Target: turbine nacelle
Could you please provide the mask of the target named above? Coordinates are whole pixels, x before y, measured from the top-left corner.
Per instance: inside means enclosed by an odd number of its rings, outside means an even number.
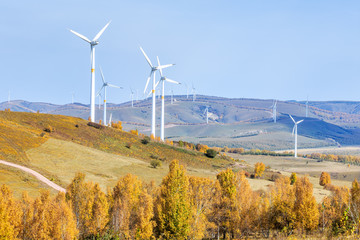
[[[95,46],[99,44],[99,41],[92,41],[90,42],[91,46]]]

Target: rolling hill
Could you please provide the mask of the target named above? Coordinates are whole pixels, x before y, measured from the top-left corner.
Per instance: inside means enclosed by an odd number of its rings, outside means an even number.
[[[0,159],[20,164],[35,170],[63,187],[67,186],[76,173],[81,171],[86,174],[89,180],[98,182],[105,191],[107,186],[113,186],[120,176],[130,173],[135,174],[148,182],[154,180],[157,184],[167,172],[167,166],[174,158],[189,168],[189,174],[200,176],[207,176],[214,177],[218,169],[222,169],[232,164],[231,158],[217,157],[211,160],[202,153],[188,149],[173,146],[154,141],[144,144],[141,137],[115,128],[105,127],[98,125],[91,126],[83,119],[66,116],[36,113],[0,111]],[[37,188],[41,185],[25,174],[21,173],[15,183],[19,191]],[[0,165],[0,170],[3,174],[0,180],[4,182],[9,182],[11,177],[17,171],[5,166]],[[164,166],[158,169],[151,168],[149,163],[155,159],[160,160]]]
[[[167,124],[166,137],[171,139],[205,143],[210,145],[252,148],[263,148],[271,150],[288,149],[292,147],[293,140],[290,134],[292,127],[289,121],[288,114],[301,118],[305,118],[305,107],[304,102],[286,101],[278,101],[277,106],[278,111],[277,115],[279,120],[277,124],[273,124],[271,120],[272,114],[270,108],[274,100],[227,98],[198,95],[195,102],[183,95],[174,96],[175,101],[172,105],[167,97],[166,102],[166,114],[165,118]],[[299,144],[301,148],[348,145],[360,145],[359,139],[360,115],[355,111],[360,102],[330,101],[328,102],[309,102],[309,116],[299,128],[300,139]],[[151,103],[150,98],[136,102],[133,109],[130,102],[119,104],[108,104],[108,112],[112,114],[113,121],[122,121],[125,130],[136,129],[148,135],[151,118]],[[0,109],[9,108],[13,111],[20,111],[41,112],[78,117],[87,119],[89,115],[89,106],[78,103],[62,105],[56,105],[44,103],[31,103],[23,101],[13,101],[9,103],[5,102],[0,104]],[[209,126],[204,126],[205,118],[204,109],[209,106]],[[160,123],[160,100],[157,99],[157,123]],[[102,109],[97,108],[96,116],[102,116]]]

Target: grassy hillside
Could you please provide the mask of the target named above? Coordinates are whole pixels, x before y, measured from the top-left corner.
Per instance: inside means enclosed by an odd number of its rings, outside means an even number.
[[[209,160],[203,153],[171,146],[153,141],[147,144],[141,143],[141,138],[135,135],[112,128],[106,127],[99,129],[86,125],[88,122],[82,119],[65,116],[45,114],[13,112],[0,111],[0,157],[5,160],[16,162],[34,169],[63,186],[67,184],[77,171],[83,171],[93,176],[93,180],[99,182],[96,176],[103,178],[104,186],[107,178],[112,183],[120,176],[130,170],[134,173],[143,172],[144,178],[159,180],[164,174],[160,170],[154,171],[149,168],[149,163],[153,158],[161,159],[165,165],[174,159],[178,159],[181,163],[186,165],[190,168],[200,168],[206,171],[226,167],[231,161],[220,157]]]

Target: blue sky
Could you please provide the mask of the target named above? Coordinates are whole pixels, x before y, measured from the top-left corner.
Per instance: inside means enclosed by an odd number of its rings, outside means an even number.
[[[112,89],[108,90],[108,102],[120,103],[130,99],[130,86],[142,93],[150,69],[139,49],[140,44],[154,63],[158,54],[162,63],[177,63],[174,67],[165,70],[165,74],[170,78],[189,85],[194,84],[200,94],[229,97],[292,100],[304,100],[308,94],[310,100],[360,100],[360,1],[307,0],[259,1],[219,1],[94,1],[90,0],[64,1],[18,1],[2,0],[0,4],[0,65],[2,86],[0,90],[0,101],[6,101],[10,89],[12,99],[22,99],[30,101],[41,101],[62,104],[71,102],[71,93],[75,91],[75,101],[89,104],[90,78],[90,46],[67,30],[72,29],[92,39],[101,28],[111,19],[111,24],[100,39],[100,44],[96,47],[97,89],[101,86],[98,66],[101,65],[106,79],[114,84],[123,86],[124,90]],[[185,94],[187,90],[182,86],[172,86],[175,94]],[[166,92],[170,91],[172,85],[168,84]]]

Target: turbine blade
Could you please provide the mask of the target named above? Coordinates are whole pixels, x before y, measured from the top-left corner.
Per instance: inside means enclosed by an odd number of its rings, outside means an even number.
[[[158,65],[159,67],[161,65],[159,59],[157,55],[157,59]],[[162,69],[160,67],[159,69],[161,77],[163,76],[162,73]]]
[[[159,80],[155,85],[155,89],[158,85],[162,80]]]
[[[96,95],[96,96],[100,96],[99,95],[101,96],[101,90],[103,89],[105,85],[103,85]]]
[[[289,114],[289,116],[292,120],[295,124],[296,123],[292,116]]]
[[[100,69],[100,71],[103,83],[105,84],[105,80],[102,70],[101,66]]]
[[[91,43],[91,42],[88,38],[81,34],[74,31],[70,29],[70,33],[71,32],[79,37],[85,41],[89,43]]]
[[[108,83],[109,88],[110,87],[123,89],[124,88],[111,84]]]
[[[97,41],[99,38],[103,33],[109,25],[111,22],[110,20],[98,33],[94,38],[93,41]]]
[[[150,96],[152,93],[152,91],[150,91],[147,96],[146,98],[150,97]]]
[[[298,124],[304,121],[305,120],[301,120],[297,122],[295,123]]]
[[[151,68],[153,68],[153,66],[150,60],[142,48],[141,46],[140,49],[145,57],[147,61]]]
[[[109,125],[111,125],[112,118],[112,114],[111,112],[109,119]]]
[[[171,79],[165,78],[165,81],[167,81],[171,83],[180,84],[182,84],[178,82]]]
[[[158,69],[162,69],[170,67],[176,65],[174,64],[168,64],[164,65],[161,65],[156,68]]]
[[[144,90],[144,94],[145,94],[149,83],[153,72],[152,70],[147,80],[146,85]]]

